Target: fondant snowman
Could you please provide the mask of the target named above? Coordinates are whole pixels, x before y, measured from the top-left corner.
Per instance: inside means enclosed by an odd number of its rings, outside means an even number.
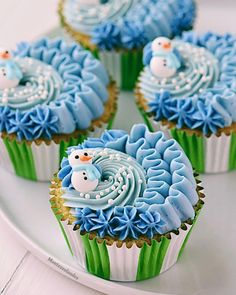
[[[68,158],[70,166],[72,167],[72,171],[71,182],[74,189],[82,193],[87,193],[96,189],[97,186],[101,177],[101,173],[100,172],[96,166],[92,164],[93,157],[88,151],[80,150],[74,150],[69,156]]]
[[[16,87],[19,83],[22,78],[22,72],[19,67],[17,63],[13,60],[9,50],[1,48],[0,49],[0,89],[11,88]]]
[[[173,51],[171,40],[165,37],[159,37],[155,39],[154,40],[151,45],[152,53],[152,57],[150,63],[150,69],[153,75],[159,78],[168,78],[174,75],[178,69],[181,65],[179,60],[175,53]]]

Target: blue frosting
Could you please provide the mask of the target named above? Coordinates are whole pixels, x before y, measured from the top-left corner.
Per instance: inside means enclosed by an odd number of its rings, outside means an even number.
[[[172,37],[180,34],[182,31],[191,29],[195,16],[196,9],[194,0],[126,0],[121,0],[117,1],[113,0],[107,1],[106,4],[99,3],[94,7],[84,4],[79,3],[79,0],[65,0],[63,13],[66,23],[75,30],[91,36],[93,43],[97,45],[100,49],[110,50],[116,48],[124,48],[129,49],[136,48],[140,48],[149,41],[158,36]],[[111,45],[109,43],[111,39]]]
[[[108,98],[107,86],[109,82],[108,76],[102,64],[87,51],[80,46],[74,43],[68,44],[60,39],[41,39],[31,44],[27,43],[20,43],[15,53],[15,60],[23,72],[23,76],[18,86],[14,88],[0,90],[0,132],[5,131],[9,134],[16,133],[18,140],[26,139],[29,140],[40,138],[50,139],[54,134],[69,134],[77,130],[83,130],[88,128],[93,120],[100,117],[104,111],[104,105]]]
[[[173,77],[166,79],[158,79],[153,76],[149,68],[149,64],[152,57],[151,43],[145,46],[143,61],[146,66],[140,77],[139,84],[140,90],[147,101],[149,108],[148,112],[151,112],[156,120],[168,119],[166,120],[176,122],[178,128],[186,127],[200,130],[206,135],[217,132],[221,128],[229,126],[236,120],[236,38],[229,34],[223,35],[218,35],[211,33],[207,33],[199,36],[193,32],[183,33],[182,39],[174,41],[174,44],[182,56],[182,62],[184,65]]]
[[[94,30],[92,38],[92,42],[96,44],[103,50],[111,50],[115,47],[119,47],[121,43],[121,38],[120,31],[116,24],[112,22],[106,22],[96,28]]]
[[[193,206],[198,202],[199,198],[196,191],[196,183],[190,163],[186,156],[175,140],[167,140],[162,132],[151,133],[145,125],[134,125],[129,135],[121,131],[106,131],[100,138],[87,140],[81,145],[68,149],[68,155],[75,149],[85,149],[101,154],[95,156],[94,161],[101,169],[102,173],[101,180],[96,190],[89,193],[89,198],[71,188],[71,169],[67,158],[63,159],[60,171],[58,175],[62,182],[64,205],[70,208],[70,213],[76,217],[76,224],[80,225],[80,229],[88,232],[95,231],[101,238],[106,235],[117,236],[122,240],[128,237],[136,239],[143,234],[151,238],[156,234],[163,234],[179,228],[182,222],[194,218],[195,214]],[[124,164],[130,169],[132,175],[127,176],[127,172],[120,180],[120,185],[115,177],[118,168],[122,167],[121,176],[124,171]],[[106,162],[107,153],[115,157]],[[106,189],[103,187],[107,183]]]

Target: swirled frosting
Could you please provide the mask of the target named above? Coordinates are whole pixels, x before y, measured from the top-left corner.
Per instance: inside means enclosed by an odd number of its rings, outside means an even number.
[[[135,203],[134,202],[135,196],[140,196],[142,195],[146,185],[144,169],[131,157],[121,152],[109,149],[91,149],[94,153],[94,159],[93,164],[98,166],[102,172],[102,178],[96,189],[88,194],[80,194],[78,199],[78,192],[73,189],[70,189],[71,185],[65,191],[63,197],[65,201],[65,206],[73,208],[81,208],[88,207],[92,209],[107,209],[113,206],[123,206]],[[63,178],[64,173],[68,174],[69,164],[68,160],[64,160],[62,164],[63,168],[60,173],[59,176]]]
[[[235,122],[236,116],[236,66],[235,62],[236,54],[236,39],[231,35],[224,35],[222,36],[210,33],[199,36],[192,32],[183,34],[182,38],[174,41],[174,44],[182,59],[183,66],[178,70],[175,76],[167,79],[158,79],[152,75],[149,66],[152,55],[150,43],[144,49],[144,59],[145,68],[140,77],[139,82],[139,87],[149,106],[148,112],[151,112],[156,120],[166,119],[177,123],[177,128],[187,127],[193,129],[199,129],[206,135],[217,132],[219,128],[228,126]]]
[[[122,240],[128,237],[133,238],[138,238],[140,234],[147,234],[149,238],[158,233],[162,234],[180,227],[181,222],[194,218],[195,214],[193,206],[198,202],[198,196],[196,190],[196,183],[190,163],[186,156],[175,140],[167,140],[162,132],[151,133],[144,125],[134,125],[129,135],[125,133],[112,130],[105,132],[99,139],[88,139],[83,144],[68,150],[68,155],[75,149],[93,150],[95,155],[94,162],[102,172],[102,177],[97,188],[87,195],[74,190],[71,186],[72,171],[67,158],[63,159],[58,176],[62,181],[63,198],[66,206],[70,208],[70,212],[76,217],[76,224],[80,225],[80,230],[92,231],[96,230],[101,238],[106,235],[117,236]]]
[[[31,44],[25,43],[19,44],[15,53],[15,59],[21,68],[23,73],[23,77],[17,87],[0,91],[0,131],[5,131],[9,134],[16,132],[18,139],[32,140],[43,136],[50,139],[53,134],[68,134],[80,129],[86,129],[91,125],[91,121],[101,116],[104,111],[104,104],[108,98],[107,86],[109,81],[108,77],[102,64],[97,60],[90,53],[75,43],[67,44],[63,41],[59,39],[41,39]]]
[[[195,16],[195,5],[193,0],[121,0],[117,1],[113,0],[105,1],[105,4],[100,1],[96,1],[96,4],[85,1],[77,0],[65,0],[63,8],[63,14],[66,23],[76,31],[83,33],[92,37],[92,42],[102,49],[110,50],[114,48],[140,48],[155,37],[160,36],[172,37],[179,34],[184,30],[189,30],[192,26]],[[112,43],[108,42],[112,39]]]

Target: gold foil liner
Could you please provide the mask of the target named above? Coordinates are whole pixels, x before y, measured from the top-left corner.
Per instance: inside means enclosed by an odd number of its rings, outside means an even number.
[[[136,102],[137,106],[147,114],[150,118],[150,119],[155,121],[154,118],[154,114],[149,112],[148,111],[148,103],[141,91],[140,86],[139,88],[138,82],[135,89],[135,94]],[[236,132],[236,121],[229,126],[223,128],[219,128],[216,134],[214,134],[218,137],[219,137],[223,134],[230,136],[232,132]],[[194,134],[201,137],[209,137],[212,135],[210,134],[206,135],[205,136],[201,130],[194,129],[190,129],[186,127],[182,127],[184,128],[178,129],[178,130],[187,132],[190,136]],[[162,126],[164,126],[168,128],[169,129],[176,128],[176,124],[175,122],[171,122],[166,119],[161,119],[163,120],[160,120]]]
[[[65,201],[63,198],[63,190],[61,185],[61,181],[55,174],[51,182],[50,189],[50,196],[51,207],[56,215],[60,215],[62,221],[67,221],[69,225],[73,226],[73,222],[77,219],[70,213],[70,208],[64,205]],[[171,239],[171,232],[177,235],[179,234],[179,230],[175,230],[177,231],[172,231],[162,235],[157,234],[151,239],[150,239],[143,235],[139,237],[136,241],[135,239],[128,238],[123,241],[119,240],[117,237],[105,236],[103,239],[97,236],[96,232],[89,233],[89,239],[91,240],[96,239],[98,243],[102,243],[105,241],[106,244],[111,246],[114,242],[119,249],[125,243],[127,248],[131,248],[135,244],[140,248],[146,243],[149,245],[151,245],[153,239],[160,242],[162,237],[167,237],[165,238]],[[195,173],[194,172],[194,176],[196,180],[197,186],[196,190],[198,194],[199,198],[198,202],[194,207],[195,212],[195,216],[197,215],[198,211],[200,211],[204,203],[203,198],[205,198],[205,194],[203,192],[203,187],[201,186],[201,182],[198,178],[199,174]],[[189,219],[182,223],[179,229],[187,230],[187,224],[192,225],[194,220]],[[79,226],[75,226],[75,230],[79,230]],[[88,233],[86,232],[81,232],[81,235]]]
[[[76,138],[80,135],[86,135],[89,131],[93,131],[97,127],[101,127],[103,123],[107,123],[112,119],[116,112],[117,108],[118,89],[115,82],[111,81],[107,88],[109,94],[109,98],[105,105],[104,106],[104,111],[103,115],[99,118],[91,122],[91,126],[86,130],[77,130],[70,134],[57,134],[53,135],[51,140],[44,139],[42,138],[36,139],[31,141],[23,139],[21,142],[25,142],[27,145],[31,145],[34,141],[35,144],[40,145],[43,141],[46,145],[50,145],[51,141],[56,142],[54,143],[59,144],[62,140],[64,141],[68,141],[72,138]],[[11,134],[9,134],[6,132],[2,132],[1,135],[2,138],[7,138],[13,141],[13,140],[17,140],[17,136],[15,133]]]

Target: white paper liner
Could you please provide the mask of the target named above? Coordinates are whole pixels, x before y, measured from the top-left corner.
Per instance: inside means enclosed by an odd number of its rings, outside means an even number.
[[[229,170],[229,158],[230,152],[231,136],[228,136],[224,134],[220,135],[222,136],[217,137],[216,135],[212,135],[208,138],[205,138],[205,171],[206,173],[210,173],[225,172]]]
[[[0,135],[0,166],[4,168],[5,170],[10,172],[13,173],[14,173],[14,168],[12,164],[12,162],[9,156],[7,149],[1,136],[1,133]]]
[[[40,145],[37,145],[33,142],[31,146],[31,149],[34,161],[35,166],[35,170],[38,182],[39,181],[49,181],[52,177],[53,174],[57,171],[58,171],[60,158],[60,144],[56,144],[56,143],[52,141],[50,145],[46,145],[43,141]]]
[[[117,52],[113,51],[99,51],[98,54],[99,54],[99,58],[102,64],[104,65],[108,72],[111,76],[116,82],[119,88],[121,85],[121,54]]]
[[[136,281],[138,267],[139,261],[139,256],[142,248],[137,247],[135,243],[131,248],[127,248],[124,243],[119,249],[114,242],[113,245],[106,245],[109,257],[110,265],[110,280],[127,282],[130,281]],[[179,229],[179,234],[177,235],[171,232],[171,239],[163,261],[162,266],[160,273],[162,273],[166,271],[176,263],[182,246],[192,225],[186,224],[187,230]],[[82,239],[80,238],[80,234],[79,230],[73,231],[73,225],[69,225],[65,222],[62,222],[62,224],[66,233],[75,259],[79,265],[86,269],[86,256],[84,247]]]

